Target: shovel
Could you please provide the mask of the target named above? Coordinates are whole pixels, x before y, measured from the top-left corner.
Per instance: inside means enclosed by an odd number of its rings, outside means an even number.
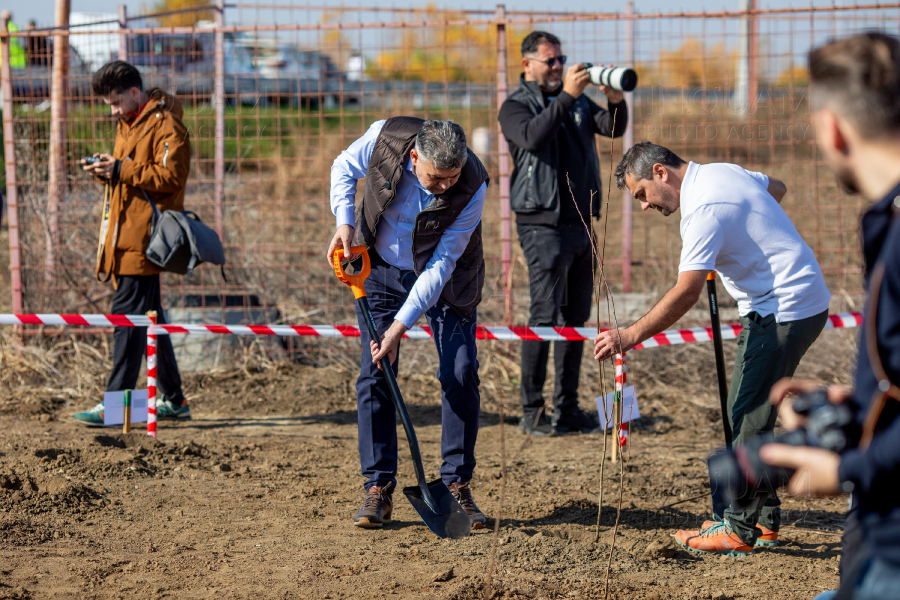
[[[716,287],[716,271],[711,271],[707,278],[707,288],[709,300],[711,322],[719,393],[726,447],[729,452],[732,448],[732,431],[727,411],[728,388],[726,381],[725,365]],[[713,514],[721,518],[730,502],[724,495],[724,489],[711,489]],[[710,457],[708,465],[714,461],[710,460],[720,452],[716,451]],[[717,481],[722,479],[713,477],[710,472],[710,481]]]
[[[386,361],[382,361],[382,370],[387,380],[392,400],[401,419],[408,441],[418,485],[405,487],[402,491],[429,529],[439,537],[456,539],[469,537],[471,529],[471,521],[459,503],[441,479],[427,482],[415,432],[392,369]],[[355,246],[350,249],[351,253],[362,255],[362,268],[358,273],[351,275],[346,273],[340,262],[344,254],[343,249],[337,249],[333,255],[334,270],[338,278],[350,287],[363,315],[371,339],[377,342],[380,340],[367,300],[364,288],[364,283],[371,269],[368,255],[365,246]]]

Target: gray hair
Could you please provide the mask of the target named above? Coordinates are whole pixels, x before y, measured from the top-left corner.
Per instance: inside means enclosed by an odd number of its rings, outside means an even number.
[[[625,154],[615,170],[616,183],[619,190],[626,189],[625,176],[630,174],[635,180],[652,179],[653,175],[652,169],[655,164],[661,164],[666,167],[675,168],[679,167],[686,162],[667,148],[650,142],[641,142],[631,147]]]
[[[415,149],[420,157],[432,163],[435,168],[439,170],[462,168],[467,160],[467,142],[465,133],[462,127],[451,120],[442,121],[438,120],[426,120],[422,125],[416,136]]]

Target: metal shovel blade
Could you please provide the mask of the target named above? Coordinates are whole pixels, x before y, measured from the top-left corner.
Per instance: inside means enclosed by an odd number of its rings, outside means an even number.
[[[404,488],[403,492],[429,529],[440,538],[459,539],[469,537],[471,530],[471,521],[443,481],[439,479],[428,483],[428,489],[441,513],[436,513],[424,502],[422,491],[418,486],[408,486]]]

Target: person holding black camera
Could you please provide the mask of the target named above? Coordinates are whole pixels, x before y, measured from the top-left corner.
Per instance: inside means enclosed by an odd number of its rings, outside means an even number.
[[[567,57],[561,53],[561,41],[551,33],[535,30],[524,39],[521,46],[523,71],[520,88],[509,96],[500,109],[499,122],[515,163],[511,179],[511,205],[516,214],[518,236],[528,265],[531,304],[529,326],[582,327],[591,314],[592,274],[596,266],[592,251],[592,234],[588,233],[582,220],[600,216],[601,179],[594,135],[618,137],[625,133],[628,112],[622,91],[600,84],[609,101],[605,110],[583,94],[592,77],[583,64],[572,65],[562,77]],[[524,341],[521,360],[523,416],[519,428],[523,433],[541,436],[574,432],[587,433],[597,430],[598,420],[578,407],[578,388],[583,341],[554,341],[554,357],[556,374],[553,421],[544,413],[543,385],[546,379],[550,342]]]
[[[900,600],[900,466],[900,261],[900,130],[900,39],[874,32],[830,42],[809,53],[810,98],[818,148],[846,190],[876,201],[861,218],[861,233],[868,299],[861,335],[853,390],[833,386],[827,391],[830,401],[850,405],[860,439],[840,454],[820,447],[768,444],[761,447],[758,456],[769,465],[794,471],[787,488],[794,494],[835,495],[851,491],[857,514],[854,519],[861,529],[861,540],[848,550],[847,529],[840,590],[829,597],[859,600]],[[810,425],[792,409],[791,394],[805,394],[821,386],[813,381],[784,380],[774,387],[771,396],[790,429]]]
[[[93,76],[92,89],[109,107],[118,121],[113,155],[98,153],[82,160],[83,170],[95,176],[104,186],[96,269],[98,281],[112,281],[116,291],[112,303],[111,314],[141,314],[156,310],[159,324],[165,323],[161,302],[160,268],[150,262],[145,254],[149,242],[154,211],[150,203],[154,202],[160,211],[184,209],[184,195],[190,168],[190,143],[187,130],[182,122],[183,110],[180,103],[171,95],[158,88],[144,90],[141,75],[135,67],[125,61],[113,61],[100,68]],[[107,386],[108,392],[135,388],[146,346],[146,327],[115,327],[113,365]],[[157,385],[162,397],[157,403],[157,419],[191,419],[190,409],[184,397],[180,375],[169,336],[160,336],[157,343],[158,376]],[[90,410],[72,415],[76,422],[95,427],[104,426],[104,405],[102,401]]]

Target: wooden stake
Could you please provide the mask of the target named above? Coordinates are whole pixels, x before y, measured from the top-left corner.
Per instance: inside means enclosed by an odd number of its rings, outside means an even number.
[[[614,394],[613,419],[613,426],[611,430],[611,435],[613,439],[613,445],[612,462],[617,462],[620,454],[619,436],[622,414],[622,408],[621,393],[617,388]]]
[[[124,412],[123,433],[126,434],[130,432],[131,410],[131,394],[132,390],[125,390],[124,395]]]

